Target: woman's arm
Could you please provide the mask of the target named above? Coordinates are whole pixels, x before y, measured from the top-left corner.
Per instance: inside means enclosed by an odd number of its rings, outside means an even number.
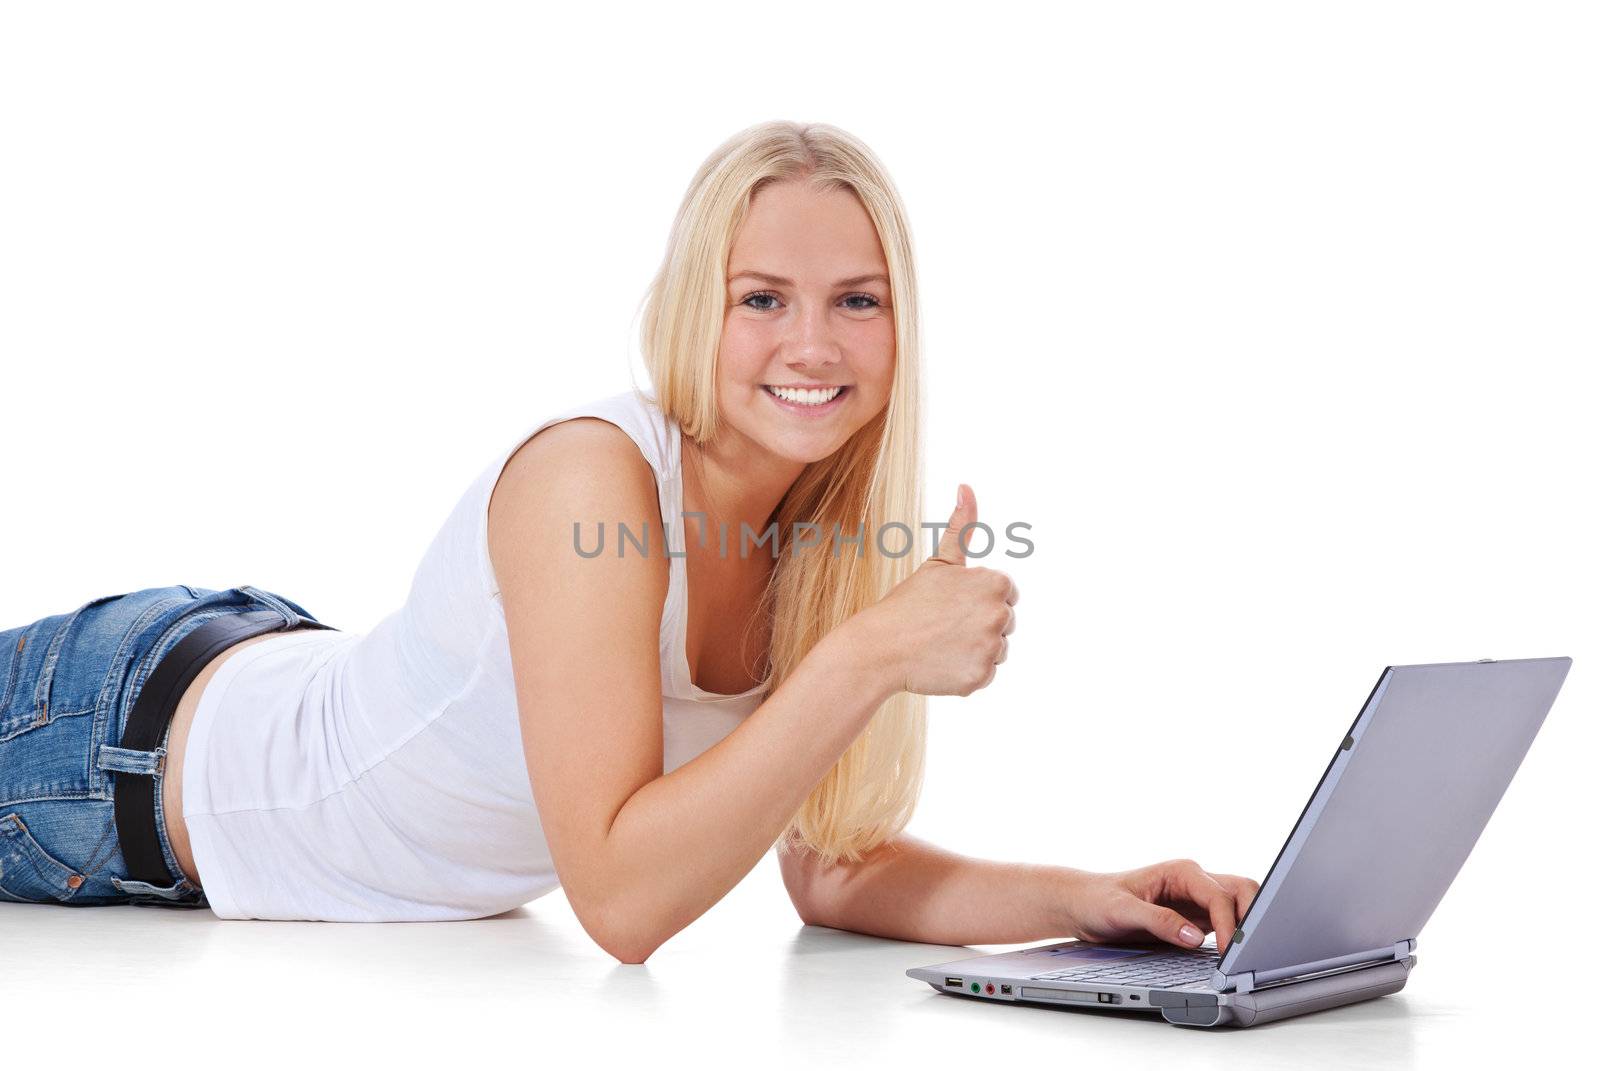
[[[663,776],[659,636],[668,565],[656,541],[648,558],[633,550],[582,559],[572,549],[572,522],[581,519],[590,546],[595,524],[627,523],[636,533],[647,518],[655,540],[661,531],[653,474],[623,431],[605,422],[579,419],[556,424],[531,440],[508,461],[491,499],[488,542],[506,616],[530,784],[559,877],[580,923],[603,948],[624,962],[640,962],[724,895],[767,853],[811,791],[895,688],[880,645],[856,618],[823,639],[785,682],[726,739]]]
[[[1178,860],[1116,874],[1100,874],[1053,865],[1002,862],[965,857],[902,833],[856,862],[821,868],[814,854],[804,850],[784,850],[779,856],[786,886],[803,922],[902,940],[951,945],[1019,943],[1061,937],[1101,940],[1158,938],[1187,948],[1200,944],[1206,932],[1215,930],[1219,952],[1223,951],[1259,887],[1247,877],[1207,873],[1190,860]]]

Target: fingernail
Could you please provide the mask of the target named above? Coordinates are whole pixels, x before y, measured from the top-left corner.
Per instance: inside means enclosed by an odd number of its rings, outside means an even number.
[[[1188,943],[1197,945],[1203,940],[1203,936],[1194,926],[1186,925],[1180,929],[1180,936]]]

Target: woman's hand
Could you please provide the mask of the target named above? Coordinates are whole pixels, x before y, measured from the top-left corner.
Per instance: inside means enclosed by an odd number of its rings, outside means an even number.
[[[962,483],[958,491],[958,502],[936,553],[880,601],[859,615],[872,623],[875,638],[891,653],[889,671],[898,690],[927,695],[967,695],[988,685],[1007,655],[1007,637],[1014,629],[1018,590],[1007,574],[998,570],[967,566],[961,536],[961,528],[976,521],[976,502],[971,488]]]
[[[1218,953],[1223,953],[1259,889],[1259,883],[1241,876],[1208,873],[1192,860],[1175,860],[1117,873],[1104,874],[1068,870],[1060,896],[1068,935],[1087,941],[1147,940],[1149,936],[1189,949],[1202,943],[1206,932],[1216,932]]]

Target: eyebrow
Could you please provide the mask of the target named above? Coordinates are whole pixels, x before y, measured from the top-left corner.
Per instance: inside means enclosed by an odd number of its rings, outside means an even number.
[[[736,273],[729,277],[729,281],[742,277],[751,277],[773,285],[794,286],[793,280],[763,272],[751,270],[745,270]],[[859,285],[869,282],[883,282],[886,286],[889,282],[887,277],[881,273],[869,273],[850,277],[837,281],[834,287],[845,287]]]

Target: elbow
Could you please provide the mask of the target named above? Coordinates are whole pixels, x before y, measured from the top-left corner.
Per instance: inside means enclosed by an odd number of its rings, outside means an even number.
[[[568,899],[585,931],[605,952],[624,964],[642,964],[671,935],[646,923],[647,914],[615,902],[600,903],[575,897],[569,892]]]
[[[791,897],[791,901],[803,925],[810,926],[832,927],[834,924],[826,911],[822,910],[820,905],[811,899]]]
[[[603,950],[623,964],[643,964],[665,940],[665,936],[655,935],[635,926],[601,926],[585,927],[591,937]]]
[[[831,891],[810,866],[802,867],[790,863],[783,866],[783,880],[792,906],[804,925],[830,927],[834,926],[828,898]],[[793,857],[781,856],[786,862]]]
[[[600,934],[590,933],[602,949],[623,964],[643,964],[662,942],[644,934],[624,932],[607,932]]]

